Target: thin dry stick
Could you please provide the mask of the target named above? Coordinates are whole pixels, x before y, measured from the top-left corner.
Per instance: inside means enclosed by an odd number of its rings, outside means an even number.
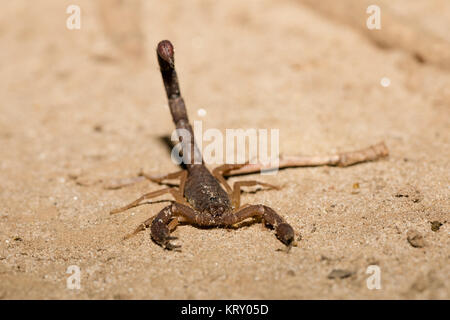
[[[265,166],[261,164],[248,164],[240,168],[223,173],[224,176],[232,176],[255,173],[266,170],[281,169],[283,168],[325,166],[334,166],[345,167],[364,162],[373,161],[389,156],[389,151],[384,142],[380,142],[367,148],[356,151],[348,152],[327,156],[285,156],[280,157],[279,165],[276,167]],[[146,179],[141,172],[138,177],[114,180],[105,186],[103,187],[106,189],[118,189]]]
[[[253,173],[259,172],[262,170],[280,169],[290,167],[301,167],[322,166],[326,165],[344,167],[363,162],[372,161],[388,156],[389,151],[384,142],[380,142],[367,148],[358,151],[346,152],[329,156],[291,156],[281,157],[277,167],[268,167],[261,164],[248,164],[238,169],[223,173],[226,176],[230,176]]]

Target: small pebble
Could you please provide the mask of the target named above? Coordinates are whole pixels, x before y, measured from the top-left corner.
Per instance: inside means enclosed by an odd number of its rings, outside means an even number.
[[[342,279],[347,278],[353,275],[354,273],[354,272],[347,270],[337,269],[333,269],[328,276],[328,279]]]
[[[431,230],[435,232],[439,231],[440,228],[443,224],[441,222],[437,221],[432,221],[431,224]]]
[[[412,246],[416,248],[421,248],[425,246],[425,241],[423,237],[418,231],[411,229],[407,231],[407,239],[408,241],[411,245]]]

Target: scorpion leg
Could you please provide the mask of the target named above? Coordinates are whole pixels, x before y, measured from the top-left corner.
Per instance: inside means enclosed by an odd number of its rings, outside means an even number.
[[[226,225],[232,225],[240,222],[248,218],[255,217],[255,216],[262,217],[264,221],[275,229],[276,235],[281,242],[290,247],[293,243],[295,235],[293,228],[280,216],[271,208],[264,205],[250,205],[242,208],[234,212],[223,217],[223,223]]]
[[[149,227],[152,222],[156,216],[157,215],[155,215],[150,218],[146,220],[139,225],[138,226],[133,232],[125,236],[124,239],[128,239],[135,235],[141,231],[142,231]]]
[[[155,215],[141,223],[133,232],[125,236],[123,240],[128,239],[135,235],[141,231],[142,231],[149,227],[154,219],[157,215]],[[178,218],[174,218],[168,225],[169,230],[172,231],[175,229],[178,224],[179,223]]]
[[[164,179],[165,180],[175,179],[179,178],[180,180],[180,186],[179,184],[180,191],[184,191],[184,186],[187,176],[187,171],[185,170],[181,170],[176,172],[162,175],[147,174],[143,172],[139,173],[141,174],[139,175],[153,182],[160,184],[162,184]]]
[[[161,210],[156,216],[153,220],[151,224],[151,236],[154,241],[165,249],[170,250],[176,249],[181,246],[171,244],[169,240],[177,239],[170,236],[170,226],[173,218],[182,217],[188,221],[192,223],[196,223],[197,213],[191,208],[185,205],[178,203],[174,203],[166,207]]]
[[[168,179],[175,179],[180,177],[180,186],[184,176],[184,181],[186,180],[187,174],[186,170],[181,170],[176,172],[163,175],[155,175],[147,174],[141,171],[137,177],[114,179],[106,183],[103,188],[110,190],[114,190],[129,186],[142,181],[146,179],[159,184],[163,184],[162,181]]]
[[[212,172],[213,176],[226,188],[227,193],[232,193],[232,189],[228,183],[224,176],[226,173],[230,171],[239,169],[247,165],[249,163],[246,163],[242,164],[225,164],[215,168]]]
[[[145,178],[141,176],[136,176],[138,177],[125,178],[119,179],[115,179],[111,180],[104,185],[103,188],[109,190],[115,190],[119,189],[135,184],[144,180]]]
[[[232,199],[233,207],[237,209],[238,208],[240,207],[240,199],[241,187],[244,186],[254,186],[258,185],[278,190],[281,188],[280,187],[266,183],[257,181],[255,180],[251,180],[247,181],[239,181],[234,183],[233,185],[233,189],[231,197]]]
[[[183,197],[178,190],[171,188],[166,188],[164,189],[163,189],[145,194],[136,200],[123,207],[115,209],[110,212],[110,214],[116,214],[137,206],[144,200],[150,199],[164,194],[169,193],[174,197],[176,201],[178,201],[182,203],[186,201],[184,199]]]

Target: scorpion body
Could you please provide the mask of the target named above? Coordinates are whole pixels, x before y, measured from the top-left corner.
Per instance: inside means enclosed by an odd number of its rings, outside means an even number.
[[[157,56],[166,92],[173,121],[178,130],[186,130],[189,134],[187,140],[179,139],[183,146],[183,153],[188,152],[194,156],[183,163],[186,169],[169,174],[160,176],[143,175],[150,180],[159,183],[166,179],[180,178],[180,184],[178,188],[167,188],[146,194],[135,201],[126,206],[112,211],[111,213],[121,212],[137,205],[145,200],[169,193],[175,198],[174,202],[164,208],[155,216],[147,220],[136,229],[135,233],[151,226],[151,239],[169,251],[180,247],[171,243],[174,238],[169,235],[171,230],[181,220],[194,225],[209,227],[223,227],[232,226],[244,220],[254,217],[260,217],[266,225],[274,228],[277,236],[281,242],[290,247],[294,240],[294,230],[287,222],[272,209],[264,205],[248,205],[240,206],[240,192],[242,186],[252,186],[259,185],[279,189],[272,185],[254,180],[248,181],[237,181],[231,189],[224,176],[227,172],[241,168],[244,164],[226,164],[218,167],[211,172],[206,167],[195,142],[194,134],[188,118],[184,101],[181,95],[174,63],[174,48],[167,39],[159,43],[157,49]],[[200,164],[193,160],[200,158]]]

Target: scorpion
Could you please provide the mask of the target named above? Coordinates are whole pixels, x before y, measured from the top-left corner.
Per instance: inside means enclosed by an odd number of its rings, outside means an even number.
[[[230,176],[257,172],[261,169],[261,165],[248,163],[240,164],[224,164],[210,171],[205,165],[203,158],[195,142],[193,130],[188,118],[184,100],[181,96],[177,74],[175,70],[174,48],[171,42],[163,39],[157,46],[157,57],[169,105],[170,112],[177,131],[183,130],[189,134],[187,136],[178,134],[178,138],[183,147],[181,151],[195,157],[183,158],[183,169],[169,174],[161,175],[150,175],[142,172],[140,177],[163,185],[165,180],[179,179],[178,187],[173,186],[145,194],[124,207],[112,210],[111,214],[119,213],[139,205],[145,200],[151,199],[162,195],[169,194],[174,198],[169,205],[164,208],[156,215],[148,219],[138,226],[127,238],[150,227],[152,240],[165,249],[179,251],[180,245],[174,244],[170,241],[177,239],[170,234],[180,222],[184,222],[202,227],[232,227],[250,218],[259,219],[264,225],[274,229],[277,237],[289,250],[295,243],[295,232],[291,225],[284,220],[274,209],[262,204],[253,205],[247,204],[241,206],[240,197],[242,187],[257,186],[267,187],[273,189],[281,189],[276,186],[255,180],[236,181],[231,188],[225,177]],[[280,158],[277,168],[330,165],[343,167],[388,156],[389,152],[385,144],[381,142],[364,149],[327,156],[295,156]]]
[[[202,227],[228,227],[233,226],[249,218],[262,218],[263,223],[274,229],[277,237],[284,244],[289,247],[293,244],[295,235],[294,230],[286,221],[271,208],[261,204],[240,206],[240,200],[241,186],[259,186],[280,189],[276,186],[255,180],[235,182],[231,188],[224,176],[228,172],[244,167],[247,164],[224,164],[211,171],[205,166],[203,157],[199,163],[193,161],[184,161],[185,169],[172,173],[158,176],[141,173],[149,180],[158,183],[171,179],[179,179],[179,187],[170,187],[145,194],[128,205],[111,211],[111,215],[121,212],[138,205],[143,201],[169,193],[176,200],[164,208],[155,216],[145,221],[135,230],[134,234],[147,228],[151,227],[151,237],[155,243],[168,250],[173,250],[182,247],[171,242],[176,239],[169,234],[181,220],[182,221]],[[173,121],[177,129],[185,129],[189,134],[191,141],[185,141],[180,137],[180,142],[186,146],[190,145],[198,157],[199,153],[192,128],[188,118],[184,100],[181,95],[174,63],[174,48],[171,42],[163,39],[157,46],[157,56],[166,92]]]

